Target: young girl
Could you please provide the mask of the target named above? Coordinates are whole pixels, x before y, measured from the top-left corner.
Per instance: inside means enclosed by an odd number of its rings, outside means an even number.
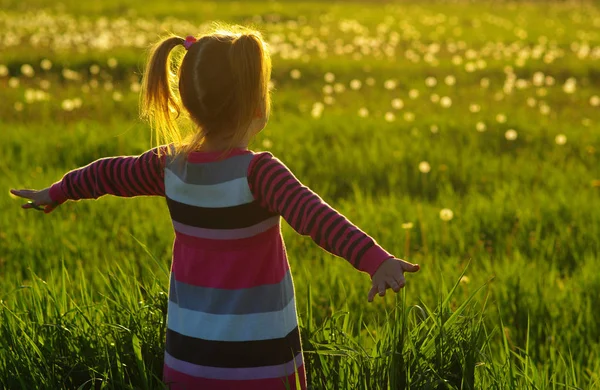
[[[168,307],[166,345],[163,379],[171,389],[262,389],[307,388],[291,273],[280,229],[280,215],[300,234],[309,236],[322,248],[349,261],[357,269],[372,276],[369,303],[378,292],[382,297],[389,287],[397,293],[405,284],[404,272],[417,272],[420,266],[395,258],[300,182],[281,161],[268,152],[255,153],[247,149],[249,142],[266,124],[270,110],[269,84],[271,63],[266,45],[258,32],[239,27],[230,27],[195,39],[173,36],[158,43],[152,51],[144,76],[141,112],[150,120],[163,144],[138,156],[104,158],[68,173],[58,182],[43,190],[12,190],[12,194],[32,200],[22,207],[43,210],[48,213],[67,200],[92,199],[108,194],[125,197],[152,195],[165,197],[175,231]],[[189,116],[195,132],[182,140],[175,119],[183,112]],[[176,63],[178,75],[172,74],[171,50],[182,46],[188,51]]]

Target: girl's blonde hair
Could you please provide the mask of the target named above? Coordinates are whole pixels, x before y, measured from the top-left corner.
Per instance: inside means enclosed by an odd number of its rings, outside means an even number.
[[[141,99],[141,116],[149,120],[156,137],[154,142],[159,145],[174,143],[174,153],[188,153],[198,149],[207,138],[214,137],[228,140],[229,150],[247,138],[253,120],[258,117],[268,118],[271,106],[269,83],[271,72],[271,61],[267,45],[258,31],[239,26],[217,25],[211,33],[203,35],[181,56],[172,58],[171,53],[173,49],[184,44],[185,38],[172,35],[160,41],[152,48],[143,79]],[[184,107],[196,127],[190,134],[183,134],[176,122]]]

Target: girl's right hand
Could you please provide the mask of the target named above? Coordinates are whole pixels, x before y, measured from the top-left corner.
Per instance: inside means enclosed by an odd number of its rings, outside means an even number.
[[[49,194],[49,187],[42,190],[19,189],[21,190],[11,189],[10,191],[13,195],[30,200],[31,201],[20,206],[25,209],[34,209],[42,211],[45,213],[49,213],[55,209],[59,205],[52,200]]]
[[[398,293],[402,287],[404,287],[406,282],[404,275],[405,272],[413,273],[420,271],[420,266],[417,264],[413,264],[404,260],[393,258],[389,258],[379,266],[372,278],[372,287],[368,294],[368,301],[372,302],[377,293],[381,296],[385,295],[387,289],[391,288],[394,292]]]

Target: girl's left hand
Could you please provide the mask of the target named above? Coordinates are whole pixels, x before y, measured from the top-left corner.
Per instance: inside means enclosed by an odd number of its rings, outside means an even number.
[[[35,209],[40,211],[44,211],[44,213],[49,213],[57,207],[59,207],[57,203],[53,202],[49,194],[49,188],[46,188],[42,190],[38,190],[20,189],[22,190],[11,189],[10,192],[14,195],[27,199],[31,200],[27,203],[23,204],[21,207],[25,209]]]
[[[417,264],[413,264],[401,259],[390,258],[383,262],[376,271],[372,278],[372,287],[368,295],[368,301],[371,303],[378,292],[380,296],[384,296],[387,289],[390,288],[397,293],[405,284],[404,272],[409,272],[413,273],[420,270],[420,266]]]

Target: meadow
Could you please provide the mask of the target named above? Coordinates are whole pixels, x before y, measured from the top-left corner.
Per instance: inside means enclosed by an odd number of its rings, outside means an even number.
[[[49,215],[19,208],[23,201],[10,196],[9,188],[43,188],[60,179],[64,173],[105,156],[138,154],[152,147],[148,125],[138,118],[141,73],[149,45],[168,31],[184,36],[201,33],[214,20],[254,25],[264,33],[273,53],[273,110],[269,124],[251,145],[254,150],[269,150],[290,167],[297,177],[396,256],[421,265],[421,272],[407,276],[407,284],[400,294],[389,293],[368,304],[369,277],[354,270],[348,262],[329,254],[284,224],[283,231],[293,273],[310,389],[600,389],[600,55],[600,8],[592,2],[422,2],[168,1],[86,1],[0,0],[0,283],[0,389],[160,389],[171,247],[174,234],[164,199],[104,197],[96,201],[67,202]]]

